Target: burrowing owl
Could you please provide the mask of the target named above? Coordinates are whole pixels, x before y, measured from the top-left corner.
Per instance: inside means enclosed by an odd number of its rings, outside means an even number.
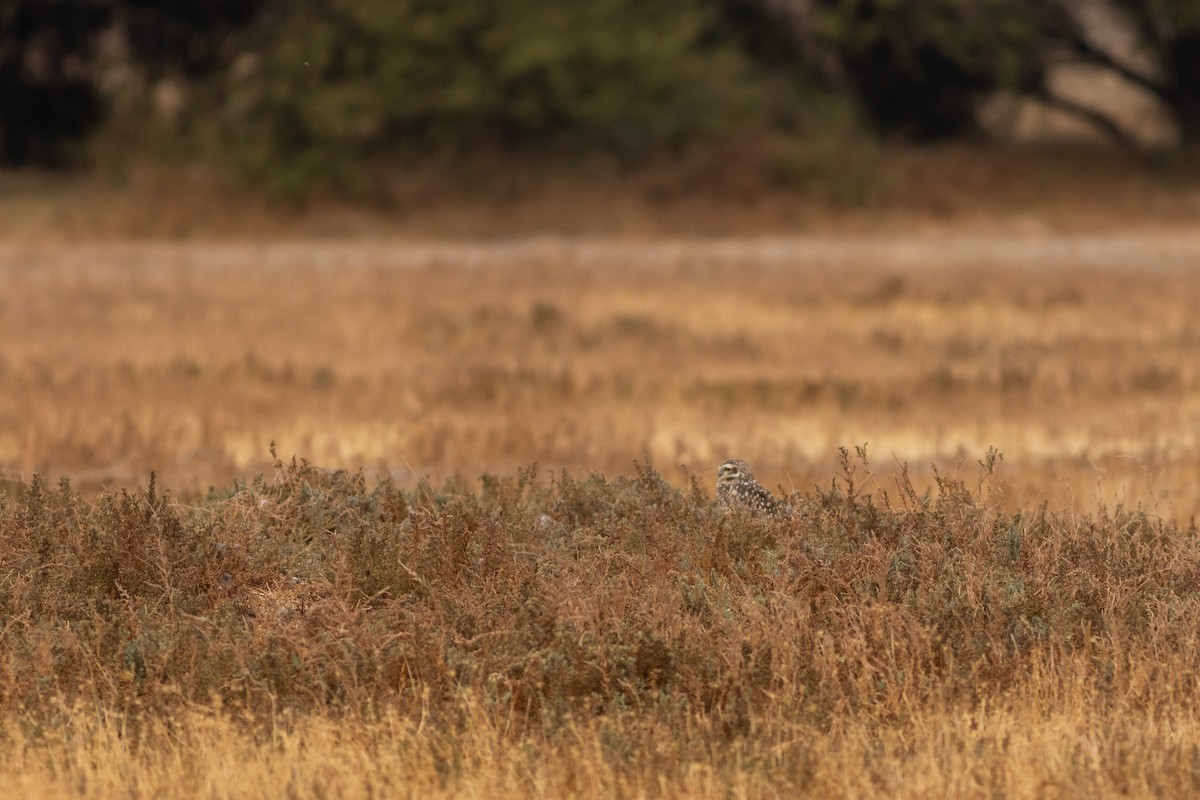
[[[717,495],[719,502],[728,507],[743,506],[750,511],[769,514],[777,514],[780,510],[780,504],[773,495],[756,480],[747,462],[740,459],[731,459],[722,463],[717,469]]]

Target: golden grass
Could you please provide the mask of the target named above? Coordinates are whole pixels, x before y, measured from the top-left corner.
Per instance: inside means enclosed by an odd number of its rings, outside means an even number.
[[[667,797],[1188,796],[1200,785],[1194,516],[1200,509],[1200,273],[1200,239],[1184,230],[1106,236],[932,232],[910,236],[647,242],[545,239],[456,246],[400,242],[6,244],[0,254],[0,471],[11,478],[0,555],[2,717],[0,780],[22,796]],[[747,458],[767,484],[795,492],[801,519],[779,524],[714,516],[707,504],[714,465],[729,454]],[[474,482],[481,473],[511,475],[530,461],[577,476],[633,474],[635,459],[653,464],[676,487],[697,478],[699,495],[662,495],[644,472],[630,486],[546,481],[524,488]],[[874,464],[853,467],[869,502],[811,495],[839,472],[837,447],[867,443]],[[272,462],[268,442],[328,469],[366,467],[365,485]],[[934,474],[957,476],[973,492],[989,445],[1005,459],[969,502]],[[102,489],[144,486],[152,469],[182,502],[101,493]],[[21,485],[67,473],[86,498]],[[261,472],[267,480],[201,500],[207,488]],[[372,478],[389,477],[405,491],[368,492]]]
[[[769,485],[801,490],[831,475],[837,447],[867,443],[886,483],[902,460],[925,482],[929,463],[971,465],[993,444],[1006,455],[1005,483],[1013,500],[1087,509],[1099,503],[1148,503],[1157,513],[1187,519],[1199,509],[1200,376],[1193,353],[1200,338],[1200,278],[1187,267],[1200,251],[1200,238],[1179,232],[1115,237],[1009,237],[978,235],[636,244],[545,240],[495,245],[410,245],[402,243],[11,245],[3,251],[0,382],[0,472],[16,478],[70,474],[81,488],[143,484],[152,469],[175,491],[191,492],[269,467],[268,442],[328,467],[359,467],[409,483],[420,475],[510,473],[521,463],[625,473],[644,456],[675,480],[687,472],[707,477],[718,459],[737,454],[754,462]]]
[[[391,713],[376,721],[310,716],[281,721],[266,732],[250,731],[235,718],[198,708],[170,721],[151,720],[135,745],[120,721],[78,709],[66,712],[64,725],[48,738],[33,740],[11,723],[0,779],[18,797],[215,797],[238,798],[327,797],[493,798],[498,797],[692,798],[849,797],[866,798],[975,797],[1186,797],[1200,788],[1200,731],[1194,707],[1156,713],[1112,706],[1111,698],[1082,686],[1069,686],[1061,697],[1045,697],[1045,675],[1032,676],[1028,687],[975,707],[923,710],[898,723],[853,720],[828,731],[787,720],[770,720],[768,741],[718,742],[701,720],[686,721],[684,731],[624,721],[573,720],[555,741],[511,736],[470,696],[460,701],[473,723],[467,734],[451,738]],[[1052,684],[1065,665],[1054,664]]]

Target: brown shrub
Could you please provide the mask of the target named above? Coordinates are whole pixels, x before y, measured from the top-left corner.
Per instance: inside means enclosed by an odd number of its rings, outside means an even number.
[[[986,473],[979,489],[939,476],[937,490],[920,495],[903,481],[897,499],[863,489],[859,456],[829,488],[791,496],[792,515],[780,521],[719,512],[697,486],[681,492],[645,466],[629,478],[559,476],[540,481],[532,468],[511,479],[486,478],[477,492],[458,479],[404,493],[386,481],[369,488],[362,475],[277,461],[277,477],[240,484],[193,507],[171,500],[154,487],[83,500],[64,483],[53,490],[36,480],[18,500],[0,502],[3,637],[0,643],[4,701],[36,720],[50,714],[49,695],[88,703],[137,718],[166,718],[182,703],[218,703],[264,720],[282,709],[368,718],[384,709],[451,730],[462,724],[462,696],[479,697],[517,735],[548,735],[578,719],[635,716],[667,726],[696,718],[727,739],[758,736],[778,720],[804,721],[828,732],[847,719],[903,720],[916,711],[1003,695],[1026,684],[1031,666],[1062,658],[1118,702],[1194,704],[1199,609],[1197,533],[1122,507],[1090,516],[1039,509],[1008,514],[986,502]]]

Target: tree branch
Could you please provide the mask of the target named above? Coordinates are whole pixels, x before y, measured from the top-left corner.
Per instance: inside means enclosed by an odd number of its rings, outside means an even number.
[[[1101,49],[1088,40],[1081,32],[1074,32],[1070,38],[1070,44],[1076,53],[1095,64],[1111,70],[1130,82],[1147,90],[1165,102],[1172,103],[1170,90],[1161,82],[1123,62],[1119,61],[1111,54]]]
[[[1118,9],[1123,11],[1127,17],[1132,18],[1134,24],[1138,30],[1143,41],[1151,46],[1160,58],[1165,54],[1167,47],[1162,30],[1162,21],[1156,17],[1152,4],[1142,0],[1126,0],[1114,3]]]
[[[1032,93],[1031,97],[1049,107],[1057,109],[1087,122],[1101,131],[1122,147],[1132,150],[1140,149],[1138,141],[1121,127],[1115,120],[1098,110],[1057,94],[1044,87]]]

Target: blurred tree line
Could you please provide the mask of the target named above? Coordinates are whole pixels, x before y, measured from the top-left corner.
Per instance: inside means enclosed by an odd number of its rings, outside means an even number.
[[[845,98],[866,131],[922,142],[977,134],[982,104],[999,93],[1030,98],[1077,116],[1118,141],[1133,141],[1116,117],[1058,91],[1050,74],[1061,64],[1087,64],[1131,82],[1157,98],[1185,145],[1200,142],[1200,3],[1195,0],[174,0],[0,0],[0,163],[11,166],[68,164],[78,160],[95,131],[118,129],[129,143],[167,112],[171,141],[221,157],[288,193],[320,184],[355,187],[378,159],[482,149],[573,152],[603,150],[626,162],[738,128],[773,127],[802,133],[820,125],[824,98]],[[1129,47],[1096,35],[1096,19],[1115,23]]]

